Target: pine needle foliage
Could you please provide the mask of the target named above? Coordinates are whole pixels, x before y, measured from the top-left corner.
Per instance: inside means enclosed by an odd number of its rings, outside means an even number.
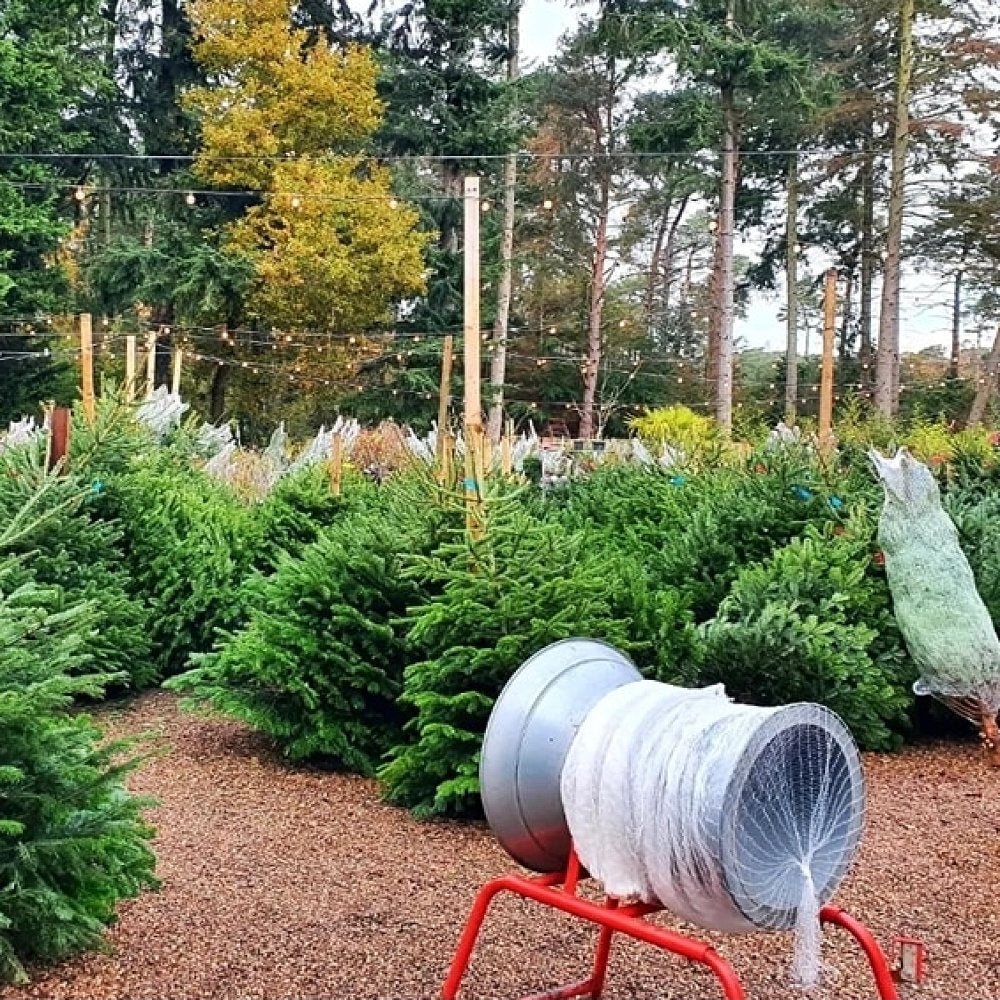
[[[579,635],[603,639],[630,651],[629,623],[613,615],[606,564],[594,554],[587,534],[568,532],[560,524],[538,520],[523,509],[516,496],[495,496],[486,501],[481,534],[456,528],[429,556],[413,558],[410,570],[434,596],[410,612],[408,641],[421,651],[421,658],[406,669],[401,702],[415,714],[406,724],[406,740],[393,748],[379,773],[388,801],[409,807],[420,816],[469,813],[479,810],[478,758],[487,718],[503,684],[528,656],[553,641]]]
[[[263,587],[246,628],[225,636],[218,651],[193,657],[195,668],[167,683],[168,688],[191,693],[188,704],[207,704],[272,736],[290,759],[321,758],[341,769],[371,774],[379,758],[397,736],[399,714],[395,702],[402,686],[402,670],[408,660],[408,647],[399,620],[420,595],[416,584],[402,577],[403,548],[376,517],[360,513],[327,530],[297,558],[285,557]]]
[[[232,629],[244,616],[243,584],[259,552],[262,530],[253,510],[239,501],[227,488],[191,466],[185,457],[165,448],[154,451],[135,464],[115,485],[133,587],[150,605],[150,638],[156,651],[155,664],[159,676],[169,676],[183,670],[191,654],[211,649],[217,629]]]
[[[122,531],[116,522],[99,517],[94,507],[100,500],[101,481],[92,482],[71,473],[63,475],[46,471],[42,446],[35,442],[0,452],[0,522],[15,530],[8,530],[0,541],[0,552],[22,557],[10,570],[10,583],[34,582],[47,589],[51,603],[68,609],[84,601],[93,604],[98,626],[84,638],[91,670],[115,676],[116,682],[140,689],[154,680],[147,610],[143,601],[132,594],[129,576],[123,564]]]
[[[730,696],[743,703],[775,705],[799,701],[814,701],[830,707],[844,719],[863,749],[893,749],[908,730],[908,712],[913,702],[911,685],[916,676],[893,618],[891,600],[883,569],[874,563],[874,515],[860,509],[840,531],[812,527],[764,560],[743,568],[715,618],[702,627],[701,669],[689,683],[724,683]]]
[[[154,857],[148,843],[152,833],[139,814],[146,803],[127,794],[122,779],[137,761],[123,759],[124,744],[100,745],[101,733],[86,716],[69,712],[75,698],[102,696],[106,677],[89,671],[88,639],[102,626],[97,607],[88,601],[68,606],[56,588],[42,589],[33,583],[11,584],[21,567],[8,556],[0,565],[0,898],[0,981],[25,980],[25,962],[50,961],[100,944],[103,927],[113,919],[116,903],[154,885]]]
[[[328,463],[323,462],[314,464],[285,477],[269,492],[260,505],[257,517],[261,529],[260,550],[256,563],[259,569],[267,573],[276,567],[282,554],[296,556],[317,539],[321,531],[347,515],[374,503],[378,492],[370,482],[352,468],[344,468],[341,495],[335,495],[332,490]]]
[[[289,759],[317,759],[336,768],[371,775],[386,750],[400,739],[405,710],[397,701],[402,689],[404,667],[414,658],[405,620],[407,610],[427,598],[422,583],[405,569],[414,556],[433,550],[445,524],[462,520],[464,513],[424,475],[400,475],[380,491],[359,483],[342,498],[346,510],[297,556],[283,555],[272,577],[260,580],[250,618],[243,630],[223,634],[212,653],[193,657],[194,668],[167,683],[168,688],[187,693],[186,705],[210,707],[244,721],[275,739]]]

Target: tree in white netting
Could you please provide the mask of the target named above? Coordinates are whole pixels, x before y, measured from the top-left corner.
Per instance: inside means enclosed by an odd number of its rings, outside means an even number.
[[[990,615],[978,592],[971,567],[960,547],[957,529],[942,507],[939,489],[931,471],[901,447],[892,460],[873,450],[869,453],[885,491],[885,502],[879,525],[878,539],[885,556],[885,565],[897,620],[909,652],[922,674],[914,686],[916,694],[930,694],[979,726],[988,757],[993,766],[1000,766],[1000,730],[996,721],[1000,705],[1000,644]]]

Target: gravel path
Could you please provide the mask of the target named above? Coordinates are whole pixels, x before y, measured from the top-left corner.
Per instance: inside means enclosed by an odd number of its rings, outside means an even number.
[[[374,784],[359,778],[285,768],[256,736],[237,724],[179,714],[173,696],[153,692],[111,716],[115,734],[155,730],[165,750],[131,779],[134,791],[160,799],[154,811],[162,890],[121,906],[120,920],[109,936],[110,954],[90,954],[40,974],[29,988],[0,990],[4,998],[85,998],[89,1000],[214,1000],[336,998],[427,998],[436,997],[474,892],[485,879],[512,867],[483,826],[420,822],[379,802]],[[905,999],[995,1000],[1000,994],[1000,916],[994,884],[1000,856],[1000,773],[987,771],[974,746],[943,745],[865,758],[870,788],[869,820],[859,864],[836,900],[869,925],[885,946],[900,932],[923,938],[929,951],[928,977],[922,988],[903,987]],[[463,997],[509,997],[567,982],[583,974],[590,935],[569,920],[514,901],[498,902],[472,964]],[[626,941],[615,945],[606,997],[684,998],[720,996],[712,979],[680,960]],[[732,962],[754,1000],[803,995],[787,986],[788,935],[762,935],[728,939],[704,934]],[[844,1000],[875,996],[862,960],[840,931],[827,934],[825,986],[807,995],[815,1000]]]

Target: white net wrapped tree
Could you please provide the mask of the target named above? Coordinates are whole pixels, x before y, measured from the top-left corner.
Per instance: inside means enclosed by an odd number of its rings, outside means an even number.
[[[886,572],[893,599],[895,615],[909,652],[922,674],[914,686],[916,694],[931,694],[979,726],[990,763],[1000,767],[1000,731],[996,722],[1000,704],[1000,642],[987,609],[978,592],[971,567],[960,546],[957,529],[942,507],[939,489],[931,471],[901,447],[892,460],[873,450],[869,454],[885,490],[885,501],[879,524],[878,538],[885,557]]]

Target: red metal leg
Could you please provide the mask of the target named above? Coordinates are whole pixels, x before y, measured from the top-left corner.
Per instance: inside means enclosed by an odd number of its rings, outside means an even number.
[[[490,904],[495,896],[504,889],[508,877],[503,877],[487,882],[478,893],[462,934],[452,963],[441,993],[442,1000],[454,1000],[466,971],[477,939]]]
[[[664,928],[653,926],[638,918],[659,908],[642,905],[620,908],[597,904],[569,893],[553,884],[553,878],[535,879],[512,875],[493,880],[485,885],[476,898],[442,991],[442,1000],[454,1000],[469,962],[477,938],[491,901],[500,891],[508,891],[578,917],[598,926],[609,933],[599,939],[594,972],[589,980],[538,995],[549,1000],[591,994],[595,986],[602,988],[613,933],[619,932],[707,966],[720,982],[726,1000],[746,1000],[742,985],[729,964],[709,946]]]
[[[866,927],[840,907],[833,905],[825,905],[820,912],[820,918],[822,922],[839,926],[852,935],[858,942],[868,958],[881,1000],[899,1000],[899,994],[886,958],[874,936]]]

